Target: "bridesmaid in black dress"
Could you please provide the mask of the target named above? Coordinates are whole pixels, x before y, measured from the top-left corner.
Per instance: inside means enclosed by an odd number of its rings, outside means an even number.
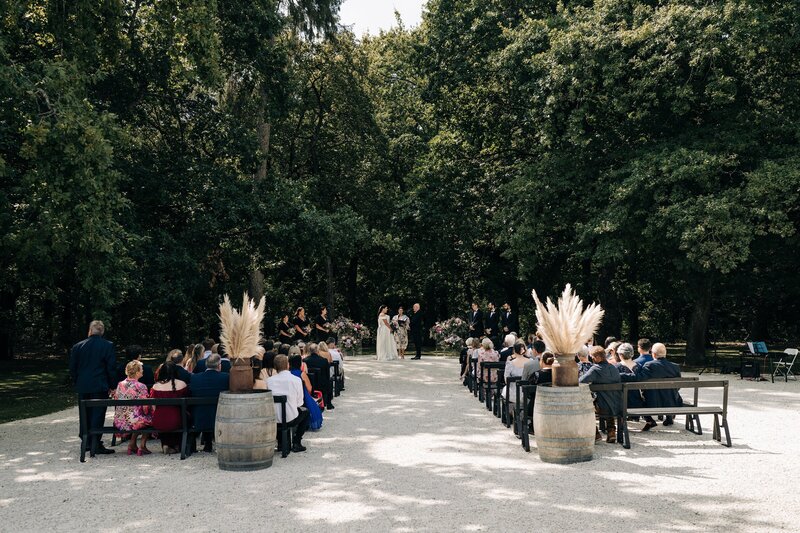
[[[314,326],[315,342],[325,342],[330,336],[330,330],[328,326],[327,307],[322,305],[319,315],[316,317]]]
[[[289,331],[292,326],[289,321],[289,313],[285,313],[282,317],[280,322],[278,326],[279,334],[279,340],[284,344],[292,344],[294,339],[293,338]]]
[[[293,323],[295,330],[294,340],[299,342],[301,341],[305,343],[309,342],[309,321],[306,319],[304,307],[298,307],[295,313]]]

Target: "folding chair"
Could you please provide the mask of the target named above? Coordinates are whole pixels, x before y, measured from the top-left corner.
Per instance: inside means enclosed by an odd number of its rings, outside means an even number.
[[[795,349],[786,349],[784,352],[785,356],[775,363],[775,366],[772,375],[772,380],[773,384],[775,375],[779,373],[785,377],[785,381],[788,382],[788,378],[790,374],[797,381],[797,377],[792,373],[792,368],[798,356],[799,349],[793,348]],[[791,357],[791,362],[787,362],[789,357]]]

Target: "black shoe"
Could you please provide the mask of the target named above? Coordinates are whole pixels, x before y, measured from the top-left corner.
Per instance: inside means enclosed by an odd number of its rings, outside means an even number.
[[[649,431],[649,430],[658,425],[655,421],[648,421],[641,430],[643,432]]]
[[[297,453],[306,451],[307,448],[303,446],[299,443],[294,443],[291,449],[292,452]]]
[[[673,425],[674,422],[673,417],[669,416],[667,416],[664,421],[663,424],[665,426],[669,426]]]
[[[95,451],[95,454],[102,454],[100,455],[107,454],[114,454],[115,450],[107,448],[103,446],[99,446]]]
[[[205,446],[204,445],[203,450],[205,452],[212,453],[213,451],[213,449],[211,445],[210,444]]]
[[[414,357],[410,359],[414,360],[419,360],[422,358],[420,357]]]
[[[326,409],[330,409],[331,410],[335,409],[335,406],[331,404],[330,404],[326,406]]]

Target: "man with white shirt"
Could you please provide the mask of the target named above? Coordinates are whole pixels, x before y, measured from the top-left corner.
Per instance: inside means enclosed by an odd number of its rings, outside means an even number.
[[[339,361],[338,367],[339,369],[339,391],[344,390],[344,377],[343,356],[336,346],[335,338],[330,336],[327,340],[328,349],[333,361]],[[331,367],[331,376],[333,379],[335,370],[332,364]]]
[[[267,378],[267,387],[275,395],[286,395],[286,417],[289,423],[295,425],[294,441],[292,445],[291,452],[302,452],[306,450],[301,441],[303,436],[309,425],[309,413],[303,406],[304,402],[303,385],[301,378],[294,375],[288,370],[289,366],[288,359],[285,355],[276,355],[273,363],[275,374]],[[276,416],[278,423],[284,423],[281,410],[277,409]]]
[[[210,338],[206,338],[203,342],[204,351],[202,359],[207,359],[213,352],[212,350],[215,345],[214,340]]]

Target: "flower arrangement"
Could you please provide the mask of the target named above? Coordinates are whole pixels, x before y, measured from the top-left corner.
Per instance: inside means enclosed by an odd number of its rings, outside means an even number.
[[[437,345],[450,349],[454,349],[462,347],[468,332],[468,325],[466,321],[458,317],[454,317],[440,322],[436,322],[430,329],[430,336],[436,341]]]
[[[371,331],[367,327],[360,323],[355,322],[347,317],[339,317],[329,324],[331,329],[339,338],[339,342],[344,348],[348,350],[360,345],[361,341],[371,338]]]

